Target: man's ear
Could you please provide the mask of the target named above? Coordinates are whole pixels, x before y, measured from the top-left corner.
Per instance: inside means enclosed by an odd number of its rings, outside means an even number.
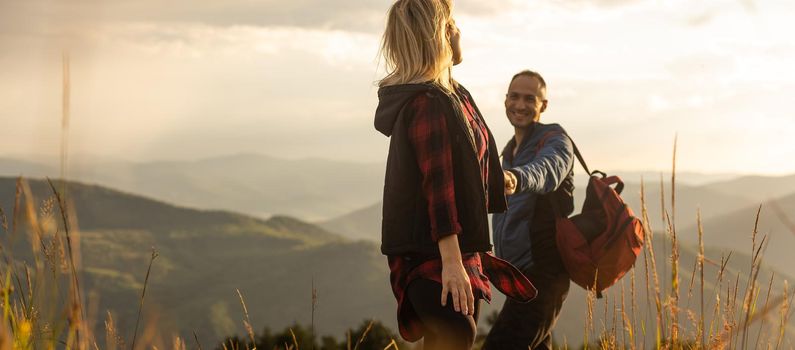
[[[548,100],[544,100],[542,103],[542,105],[539,112],[542,113],[546,110],[548,102]]]

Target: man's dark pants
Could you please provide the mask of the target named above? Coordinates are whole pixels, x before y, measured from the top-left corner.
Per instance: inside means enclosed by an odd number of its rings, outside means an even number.
[[[527,303],[520,303],[507,298],[491,330],[486,339],[482,349],[486,350],[539,349],[552,349],[552,331],[569,289],[569,277],[564,268],[560,266],[547,269],[553,271],[540,271],[532,269],[524,273],[539,291],[535,299]]]

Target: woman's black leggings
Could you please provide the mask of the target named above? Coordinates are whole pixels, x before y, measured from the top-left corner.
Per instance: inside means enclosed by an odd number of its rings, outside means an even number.
[[[470,350],[474,341],[477,330],[477,321],[480,299],[475,299],[475,311],[473,316],[464,315],[454,309],[452,297],[448,296],[447,305],[443,307],[440,302],[442,287],[438,282],[425,279],[418,279],[411,282],[407,289],[407,295],[412,306],[423,323],[423,350]]]

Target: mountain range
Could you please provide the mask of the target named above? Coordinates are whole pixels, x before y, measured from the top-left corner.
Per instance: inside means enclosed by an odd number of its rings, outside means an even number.
[[[71,180],[97,184],[192,208],[229,210],[263,218],[276,214],[287,215],[310,221],[328,221],[372,205],[381,199],[385,165],[381,163],[362,163],[312,158],[300,159],[285,159],[267,155],[250,153],[202,158],[190,161],[155,161],[135,162],[96,157],[83,157],[69,160],[66,167],[66,177]],[[733,198],[738,197],[754,200],[761,191],[754,190],[755,186],[779,183],[776,187],[781,194],[795,192],[795,178],[748,177],[748,181],[736,174],[708,174],[685,172],[676,174],[679,187],[689,186],[712,190],[704,194],[716,193]],[[0,176],[15,176],[60,178],[59,160],[41,157],[34,160],[0,157]],[[660,175],[669,181],[671,173],[654,171],[617,171],[626,182],[636,184],[644,177],[652,192],[657,191]],[[683,213],[688,212],[687,203],[681,201]],[[717,188],[703,187],[711,183]],[[725,201],[715,200],[719,204]]]
[[[56,181],[56,188],[63,188],[80,228],[81,273],[87,290],[97,292],[99,310],[113,310],[119,329],[130,331],[135,321],[137,305],[152,247],[158,252],[148,284],[145,318],[156,321],[160,332],[179,334],[189,340],[196,331],[202,344],[211,344],[230,334],[242,334],[242,312],[236,290],[240,290],[246,302],[251,321],[255,328],[280,329],[294,322],[306,324],[312,319],[312,290],[317,292],[314,316],[317,333],[338,335],[367,318],[377,318],[395,330],[395,302],[390,290],[386,262],[374,242],[350,240],[307,222],[284,216],[275,216],[266,220],[230,212],[191,209],[95,185],[68,183],[64,188]],[[582,340],[587,300],[585,292],[573,284],[555,334],[559,340],[578,345]],[[750,249],[750,239],[737,239],[737,244],[746,247],[735,252],[727,267],[727,278],[720,286],[713,283],[717,268],[713,263],[707,266],[708,279],[705,294],[709,302],[736,278],[741,285],[746,278],[750,257],[742,252]],[[646,297],[645,262],[641,256],[636,266],[636,316],[646,322],[654,322],[652,306]],[[697,253],[692,245],[684,244],[680,250],[680,293],[685,294]],[[0,177],[0,203],[7,213],[13,213],[16,179]],[[30,185],[36,207],[45,208],[52,195],[50,188],[43,180],[31,180]],[[656,234],[656,264],[662,270],[669,258],[670,247],[663,235]],[[597,302],[597,308],[612,308],[620,299],[620,285],[609,289],[607,298]],[[709,261],[718,261],[727,252],[712,244],[718,240],[707,236]],[[489,315],[499,309],[503,299],[496,290],[492,304],[482,304],[482,315]],[[25,259],[26,242],[23,238],[11,246],[16,258]],[[681,300],[683,309],[693,310],[699,293]],[[660,274],[662,291],[671,289],[670,275],[663,270]],[[595,323],[609,325],[612,315],[596,313]],[[778,270],[774,290],[779,291],[787,270]],[[773,268],[764,268],[759,276],[760,282],[770,278]],[[629,294],[630,278],[622,281]]]
[[[97,184],[181,205],[204,209],[224,209],[264,218],[276,214],[297,217],[307,220],[324,219],[347,213],[377,200],[382,187],[384,168],[383,164],[334,161],[319,159],[303,159],[291,160],[256,154],[238,154],[227,156],[207,158],[194,161],[169,161],[131,162],[102,159],[69,162],[67,169],[67,179]],[[0,176],[50,177],[60,178],[60,168],[55,161],[35,162],[4,158],[0,158]]]

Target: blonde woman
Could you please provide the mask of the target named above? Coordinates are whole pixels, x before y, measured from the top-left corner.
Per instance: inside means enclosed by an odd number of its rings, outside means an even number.
[[[380,81],[379,102],[375,117],[375,128],[390,138],[384,189],[381,251],[388,256],[392,288],[398,303],[398,319],[401,337],[412,342],[424,338],[425,349],[470,349],[475,339],[479,299],[490,300],[489,280],[507,295],[521,301],[529,301],[537,291],[520,272],[507,263],[487,254],[491,249],[487,212],[503,212],[506,208],[504,176],[494,140],[469,92],[451,77],[451,67],[461,62],[460,32],[452,16],[452,0],[398,0],[390,8],[381,49],[387,66],[387,75]]]

